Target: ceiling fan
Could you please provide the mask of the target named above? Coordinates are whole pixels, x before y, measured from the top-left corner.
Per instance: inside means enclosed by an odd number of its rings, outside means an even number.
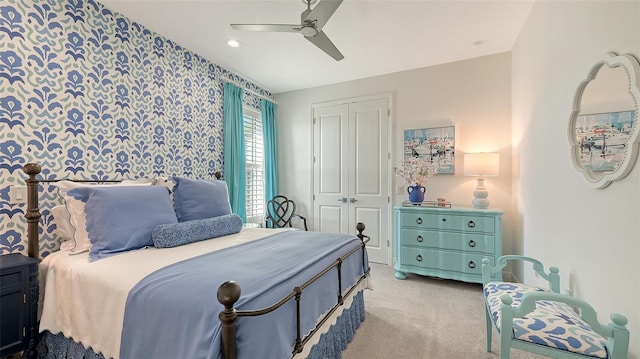
[[[296,32],[300,33],[309,41],[339,62],[345,57],[341,53],[322,30],[323,27],[336,10],[343,0],[321,0],[311,11],[311,6],[317,0],[301,0],[307,5],[307,9],[301,13],[301,22],[299,25],[277,24],[231,24],[232,29],[240,30],[278,32]]]

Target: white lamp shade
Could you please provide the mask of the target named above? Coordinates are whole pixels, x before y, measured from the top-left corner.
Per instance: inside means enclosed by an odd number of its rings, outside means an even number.
[[[464,156],[464,176],[479,176],[483,177],[498,176],[499,172],[499,153],[466,153]]]

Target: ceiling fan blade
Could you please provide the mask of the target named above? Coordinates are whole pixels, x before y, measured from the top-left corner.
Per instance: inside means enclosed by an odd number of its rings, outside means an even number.
[[[308,21],[315,22],[315,26],[318,31],[320,31],[342,2],[344,0],[321,0],[309,14],[304,18],[302,20],[303,23]]]
[[[277,24],[230,24],[231,28],[238,30],[255,31],[278,32],[300,32],[301,29],[301,25]]]
[[[315,36],[305,37],[308,40],[326,53],[332,57],[337,61],[341,61],[344,57],[341,53],[326,35],[323,31],[318,31]]]

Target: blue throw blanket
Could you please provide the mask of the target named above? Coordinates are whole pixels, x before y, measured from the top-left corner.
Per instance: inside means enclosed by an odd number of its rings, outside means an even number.
[[[355,236],[312,232],[291,231],[279,233],[259,240],[203,255],[168,266],[151,274],[138,283],[130,292],[127,301],[122,335],[120,357],[124,359],[143,358],[222,358],[220,326],[218,315],[224,308],[216,299],[217,287],[226,280],[234,280],[242,287],[242,294],[235,307],[240,310],[262,309],[273,304],[352,249],[361,243]],[[273,313],[257,317],[243,317],[238,319],[237,338],[238,359],[285,359],[290,357],[296,337],[295,301],[291,300]],[[338,292],[337,269],[334,269],[303,291],[301,304],[303,316],[302,324],[303,336],[314,327],[319,316],[336,304]],[[362,251],[358,251],[343,263],[343,291],[353,284],[362,272]]]

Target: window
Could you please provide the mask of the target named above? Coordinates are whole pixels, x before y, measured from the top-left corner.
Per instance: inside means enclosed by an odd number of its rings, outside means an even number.
[[[254,109],[244,108],[244,112],[243,116],[244,120],[245,149],[246,167],[246,215],[248,223],[260,223],[263,221],[265,200],[264,171],[264,156],[263,131],[261,114]]]

